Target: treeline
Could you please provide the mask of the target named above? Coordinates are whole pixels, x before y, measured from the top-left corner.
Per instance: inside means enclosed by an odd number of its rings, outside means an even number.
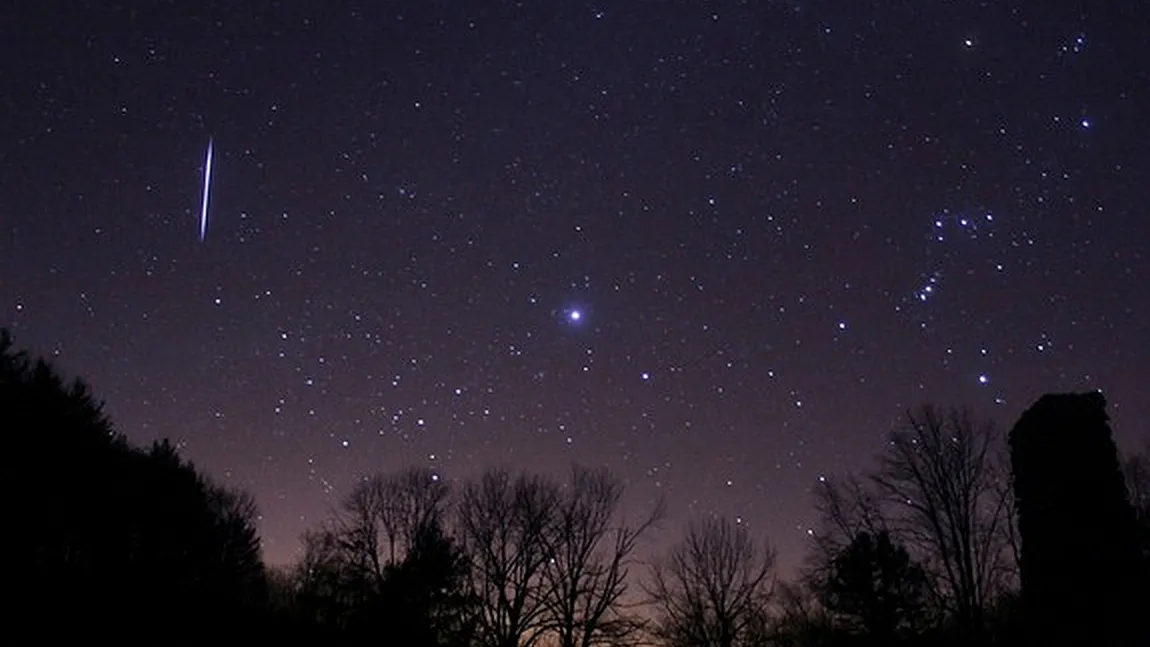
[[[1144,613],[1150,603],[1150,451],[1120,460],[1099,394],[1046,396],[1026,412],[1008,435],[964,411],[925,406],[910,412],[889,438],[872,471],[821,480],[814,497],[821,520],[799,578],[779,581],[769,541],[729,518],[709,517],[690,522],[666,554],[651,557],[644,544],[665,527],[662,501],[631,517],[623,514],[623,482],[606,470],[575,466],[563,477],[493,469],[454,487],[422,467],[375,475],[358,482],[331,517],[304,535],[299,561],[288,568],[268,569],[261,561],[252,497],[215,483],[165,442],[141,450],[116,433],[83,382],[66,382],[48,363],[14,350],[7,334],[0,331],[0,420],[9,441],[0,474],[10,526],[4,536],[12,601],[3,606],[10,631],[46,638],[79,635],[170,643],[287,640],[294,644],[490,647],[658,645],[665,647],[1098,645],[1129,647],[1150,645]]]
[[[112,426],[83,382],[67,382],[45,361],[14,350],[8,333],[0,330],[0,423],[4,440],[0,484],[0,506],[5,520],[0,542],[8,561],[3,570],[5,632],[40,644],[64,637],[113,635],[129,640],[167,640],[175,636],[207,635],[211,625],[256,626],[268,591],[256,527],[256,506],[250,495],[215,483],[165,442],[146,448],[132,447]]]
[[[280,575],[277,604],[291,616],[308,619],[327,633],[358,643],[378,642],[382,637],[397,645],[521,645],[554,643],[565,647],[634,643],[645,624],[635,610],[640,597],[629,595],[637,543],[661,517],[660,505],[637,524],[620,521],[621,483],[607,471],[575,467],[564,483],[539,475],[492,470],[454,492],[430,470],[414,468],[361,481],[346,498],[340,511],[322,527],[304,536],[301,562]]]

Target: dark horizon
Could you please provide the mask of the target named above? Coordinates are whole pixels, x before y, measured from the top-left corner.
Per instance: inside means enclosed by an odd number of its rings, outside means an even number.
[[[967,409],[926,405],[907,410],[871,470],[818,480],[812,510],[818,518],[801,572],[783,570],[772,542],[739,517],[700,514],[677,531],[665,527],[666,500],[650,502],[639,518],[626,512],[627,482],[607,468],[573,464],[564,477],[523,467],[492,469],[454,485],[425,465],[367,475],[300,538],[303,549],[289,569],[272,567],[262,558],[258,503],[249,492],[217,481],[166,439],[140,447],[119,432],[86,382],[66,377],[48,361],[14,348],[9,332],[0,327],[0,409],[8,452],[0,477],[3,506],[17,522],[2,544],[13,557],[13,636],[37,630],[45,638],[69,632],[46,619],[65,616],[92,635],[130,640],[164,634],[188,644],[208,636],[333,644],[400,644],[412,647],[658,646],[665,647],[1040,647],[1142,647],[1150,635],[1143,617],[1150,577],[1150,442],[1137,454],[1122,454],[1115,442],[1102,392],[1044,394],[1006,432]]]

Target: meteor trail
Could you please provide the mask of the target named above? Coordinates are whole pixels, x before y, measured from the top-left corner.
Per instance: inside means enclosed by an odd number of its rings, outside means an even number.
[[[202,202],[201,207],[199,237],[201,242],[204,242],[206,235],[208,220],[208,214],[210,195],[212,165],[213,151],[213,140],[209,137],[204,168]]]

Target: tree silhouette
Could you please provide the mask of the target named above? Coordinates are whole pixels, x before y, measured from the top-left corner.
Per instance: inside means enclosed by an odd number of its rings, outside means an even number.
[[[265,603],[267,596],[267,572],[262,561],[261,542],[256,528],[259,515],[257,504],[251,494],[245,491],[220,486],[205,480],[205,488],[209,513],[215,529],[215,553],[218,559],[213,559],[212,565],[221,588],[217,596],[233,596],[233,604],[251,609]]]
[[[261,620],[264,630],[260,635],[261,641],[268,643],[346,645],[338,625],[323,621],[315,605],[316,600],[306,598],[295,568],[291,566],[268,568],[266,575],[268,596]]]
[[[345,586],[359,587],[361,595],[370,597],[380,592],[388,568],[406,559],[417,537],[441,527],[448,508],[449,488],[430,469],[419,467],[411,467],[393,474],[377,474],[357,483],[342,503],[341,511],[328,530],[334,535],[334,547],[339,548]]]
[[[1140,586],[1144,567],[1138,543],[1135,513],[1129,501],[1101,392],[1044,395],[1022,415],[1009,436],[1022,546],[1022,592],[1032,644],[1048,646],[1089,644],[1109,647],[1146,645],[1150,636],[1138,636],[1137,613],[1146,609],[1145,591]]]
[[[769,644],[773,647],[832,647],[848,643],[850,637],[836,625],[835,620],[820,599],[819,584],[811,578],[805,578],[797,582],[782,582],[775,593],[774,620]]]
[[[531,647],[547,629],[547,603],[553,593],[545,576],[545,570],[551,557],[548,549],[553,543],[560,495],[558,485],[547,479],[526,474],[513,475],[504,470],[490,470],[477,481],[469,483],[464,490],[458,512],[460,537],[470,560],[469,585],[478,605],[476,621],[477,642],[483,647]]]
[[[173,445],[165,440],[153,445],[141,461],[136,493],[129,499],[135,507],[128,525],[135,541],[130,556],[138,580],[140,605],[153,610],[157,617],[172,616],[172,607],[189,620],[206,616],[232,622],[263,603],[266,583],[255,524],[257,514],[254,503],[248,495],[216,485],[189,462],[182,459]]]
[[[656,614],[655,634],[667,647],[740,647],[765,639],[765,612],[772,590],[773,551],[766,545],[756,544],[746,527],[723,518],[709,518],[689,525],[683,539],[670,552],[666,559],[652,569],[648,592]]]
[[[833,560],[829,575],[822,585],[822,597],[827,608],[844,620],[850,629],[867,637],[870,645],[892,645],[899,636],[914,629],[923,612],[926,594],[926,575],[922,568],[914,562],[905,548],[893,542],[889,534],[884,531],[874,535],[864,531],[859,533]]]
[[[1139,540],[1146,577],[1150,580],[1150,439],[1144,443],[1144,448],[1141,452],[1128,456],[1123,463],[1123,470],[1129,498],[1138,526]],[[1145,587],[1150,589],[1150,581],[1147,581]]]
[[[842,478],[821,478],[814,488],[815,508],[819,515],[820,528],[811,534],[813,546],[806,559],[806,578],[812,581],[816,587],[830,576],[834,561],[854,540],[861,533],[876,535],[889,532],[889,522],[883,508],[883,502],[876,493],[871,481],[852,475]]]
[[[404,559],[388,566],[380,595],[363,609],[364,615],[373,615],[371,626],[384,628],[384,635],[392,642],[410,647],[445,647],[470,645],[473,629],[473,601],[466,590],[467,562],[465,556],[444,532],[438,521],[429,521],[412,537]]]
[[[1026,637],[1025,616],[1021,592],[1017,590],[1010,590],[998,595],[987,610],[987,629],[985,633],[985,644],[990,645],[1008,647],[1019,647],[1027,644]]]
[[[295,617],[297,622],[318,627],[335,634],[346,629],[349,617],[363,602],[362,590],[349,575],[352,570],[345,566],[344,554],[340,549],[338,535],[327,527],[303,533],[301,540],[302,549],[300,559],[286,574],[286,579],[283,604],[287,607],[286,613]]]
[[[406,470],[393,476],[377,476],[358,482],[331,520],[303,536],[304,552],[284,585],[277,589],[278,603],[319,627],[336,631],[353,644],[368,643],[384,636],[404,644],[528,645],[545,637],[565,646],[626,645],[643,626],[626,600],[629,570],[637,540],[661,518],[661,504],[638,526],[625,525],[616,519],[623,486],[608,471],[574,467],[565,488],[545,477],[492,469],[465,486],[453,515],[447,514],[448,488],[426,470]]]
[[[370,642],[384,635],[401,634],[416,642],[428,638],[416,630],[432,607],[418,607],[419,600],[431,605],[411,573],[423,574],[442,589],[448,582],[435,579],[440,572],[423,566],[434,563],[433,557],[454,559],[459,553],[442,528],[449,511],[449,487],[430,470],[420,467],[410,467],[391,474],[377,474],[357,482],[330,520],[302,536],[303,554],[290,574],[292,594],[289,599],[294,613],[328,632],[342,632],[349,641]],[[457,594],[452,587],[444,593]],[[404,594],[396,592],[406,587]]]
[[[624,645],[643,625],[629,610],[626,598],[629,571],[637,541],[662,517],[663,507],[661,502],[639,526],[614,525],[623,491],[622,483],[604,468],[593,470],[575,465],[560,500],[554,530],[544,535],[549,559],[543,572],[546,587],[552,594],[545,599],[547,623],[556,634],[559,647],[589,647],[602,644]]]
[[[233,637],[241,629],[240,622],[254,617],[266,594],[252,499],[246,495],[217,485],[181,458],[166,440],[145,451],[131,447],[114,429],[83,381],[66,382],[48,362],[14,350],[7,332],[0,331],[0,427],[6,432],[5,459],[0,470],[0,500],[9,516],[20,521],[20,531],[2,533],[2,546],[14,559],[5,581],[21,594],[7,606],[11,619],[8,629],[32,628],[45,640],[82,624],[92,635],[117,635],[122,638],[156,637],[168,627],[186,625],[185,635],[204,634],[226,628]],[[67,617],[70,621],[64,626],[55,619]]]
[[[20,522],[20,530],[0,533],[0,547],[12,558],[6,579],[11,590],[22,592],[9,602],[13,621],[32,624],[58,609],[82,610],[114,569],[112,558],[118,538],[98,530],[107,519],[108,504],[117,493],[112,476],[127,469],[131,456],[126,443],[114,431],[86,385],[78,380],[68,383],[43,359],[32,359],[27,353],[15,350],[8,332],[0,329],[0,429],[4,429],[4,458],[0,472],[0,499],[7,517]],[[90,615],[98,617],[98,611],[93,608]]]
[[[891,532],[916,553],[929,573],[933,599],[953,617],[961,641],[972,642],[978,640],[983,628],[983,613],[1013,572],[1009,539],[1008,490],[1000,486],[1005,476],[995,461],[999,436],[992,425],[975,421],[969,411],[945,410],[927,405],[906,414],[905,423],[891,434],[885,451],[879,456],[879,468],[873,479],[878,495],[885,500]]]

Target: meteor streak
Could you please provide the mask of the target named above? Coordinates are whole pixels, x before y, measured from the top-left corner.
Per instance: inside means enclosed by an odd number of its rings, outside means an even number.
[[[211,178],[213,153],[213,140],[209,138],[204,169],[202,198],[200,220],[199,238],[202,243],[205,240],[207,228],[210,196]]]

